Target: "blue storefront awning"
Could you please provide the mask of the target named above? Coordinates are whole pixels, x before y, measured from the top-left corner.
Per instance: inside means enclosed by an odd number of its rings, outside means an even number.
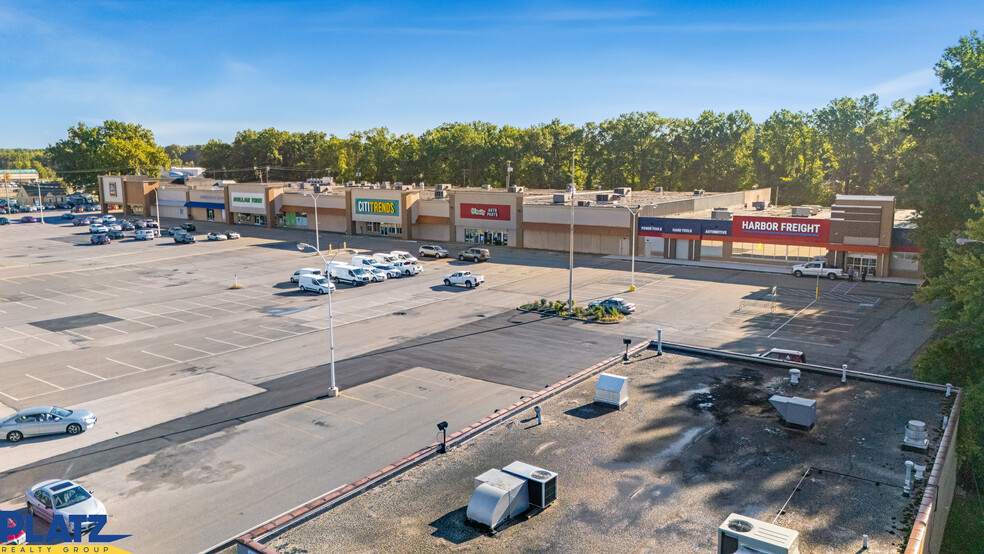
[[[220,209],[225,209],[225,203],[205,202],[186,202],[183,206],[190,208]]]

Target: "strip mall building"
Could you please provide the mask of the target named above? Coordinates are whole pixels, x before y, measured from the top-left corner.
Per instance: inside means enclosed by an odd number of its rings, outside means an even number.
[[[110,204],[121,205],[124,215],[221,222],[226,224],[315,230],[351,235],[375,235],[427,242],[472,244],[561,251],[569,250],[572,212],[574,224],[574,248],[576,252],[629,256],[634,238],[636,256],[680,260],[754,263],[787,266],[823,255],[833,267],[867,269],[871,276],[921,278],[917,252],[904,228],[908,213],[896,211],[894,197],[839,195],[831,208],[812,207],[782,208],[769,206],[770,189],[711,194],[659,193],[648,191],[578,191],[572,208],[570,194],[560,191],[489,190],[481,188],[358,186],[327,186],[281,183],[236,183],[217,185],[213,180],[187,179],[185,184],[141,176],[105,176],[99,178],[104,212]]]

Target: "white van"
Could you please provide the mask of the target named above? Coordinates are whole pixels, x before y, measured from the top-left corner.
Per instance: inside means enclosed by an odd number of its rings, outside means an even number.
[[[369,283],[370,279],[370,275],[363,269],[359,267],[341,262],[332,261],[326,267],[326,274],[337,282],[341,282],[356,286],[361,286]]]
[[[357,267],[368,266],[373,266],[380,262],[375,258],[370,256],[362,255],[354,255],[351,259],[351,264]]]
[[[403,260],[401,260],[392,264],[396,269],[401,271],[403,275],[408,276],[416,275],[420,274],[422,270],[422,266],[414,262]]]
[[[320,294],[324,294],[334,292],[335,288],[335,285],[329,281],[329,279],[321,275],[315,274],[304,274],[299,277],[299,288],[303,291],[307,291],[316,292]]]
[[[417,263],[418,259],[408,252],[406,251],[391,251],[390,254],[397,257],[398,259],[411,262],[415,264]]]
[[[152,240],[156,237],[152,229],[141,229],[135,231],[133,236],[135,240]]]
[[[301,277],[307,275],[321,276],[323,272],[319,269],[315,268],[301,268],[293,273],[290,278],[290,283],[299,283]]]
[[[375,253],[372,257],[376,259],[378,262],[393,265],[402,260],[391,254],[383,253]]]

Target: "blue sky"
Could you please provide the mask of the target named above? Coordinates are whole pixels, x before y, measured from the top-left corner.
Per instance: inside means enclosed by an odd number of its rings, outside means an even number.
[[[416,134],[445,122],[483,120],[499,125],[525,126],[554,119],[577,124],[599,121],[632,111],[655,111],[667,117],[694,117],[702,111],[746,110],[759,122],[778,109],[811,110],[839,97],[877,93],[885,104],[940,88],[932,70],[945,48],[984,23],[984,2],[746,2],[378,2],[80,1],[61,2],[0,0],[0,147],[43,147],[65,137],[67,128],[81,122],[93,125],[112,118],[150,127],[160,144],[198,144],[214,138],[231,142],[238,130],[273,127],[291,131],[317,130],[339,135],[380,126]]]

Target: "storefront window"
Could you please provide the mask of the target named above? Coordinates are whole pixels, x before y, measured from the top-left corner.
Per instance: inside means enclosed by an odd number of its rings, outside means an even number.
[[[821,247],[782,245],[734,242],[732,246],[732,258],[745,258],[766,261],[776,261],[793,262],[808,261],[817,256],[826,256],[827,250]]]
[[[256,215],[254,220],[254,224],[257,225],[266,225],[266,216],[264,215]]]
[[[308,225],[307,214],[303,213],[295,213],[295,225],[305,227]]]
[[[473,229],[465,229],[464,236],[465,242],[478,244],[499,245],[508,245],[508,232],[502,231],[492,231]]]
[[[873,255],[847,254],[847,269],[853,268],[859,274],[866,270],[868,275],[876,275],[877,256]]]
[[[701,258],[721,258],[723,255],[723,241],[715,241],[701,240],[700,252]]]
[[[252,215],[244,213],[237,213],[237,224],[252,224]]]
[[[891,267],[893,270],[906,271],[919,271],[919,254],[915,252],[893,252],[891,255]]]
[[[214,209],[207,209],[206,212],[206,217],[207,221],[214,221],[215,219],[215,213]]]

